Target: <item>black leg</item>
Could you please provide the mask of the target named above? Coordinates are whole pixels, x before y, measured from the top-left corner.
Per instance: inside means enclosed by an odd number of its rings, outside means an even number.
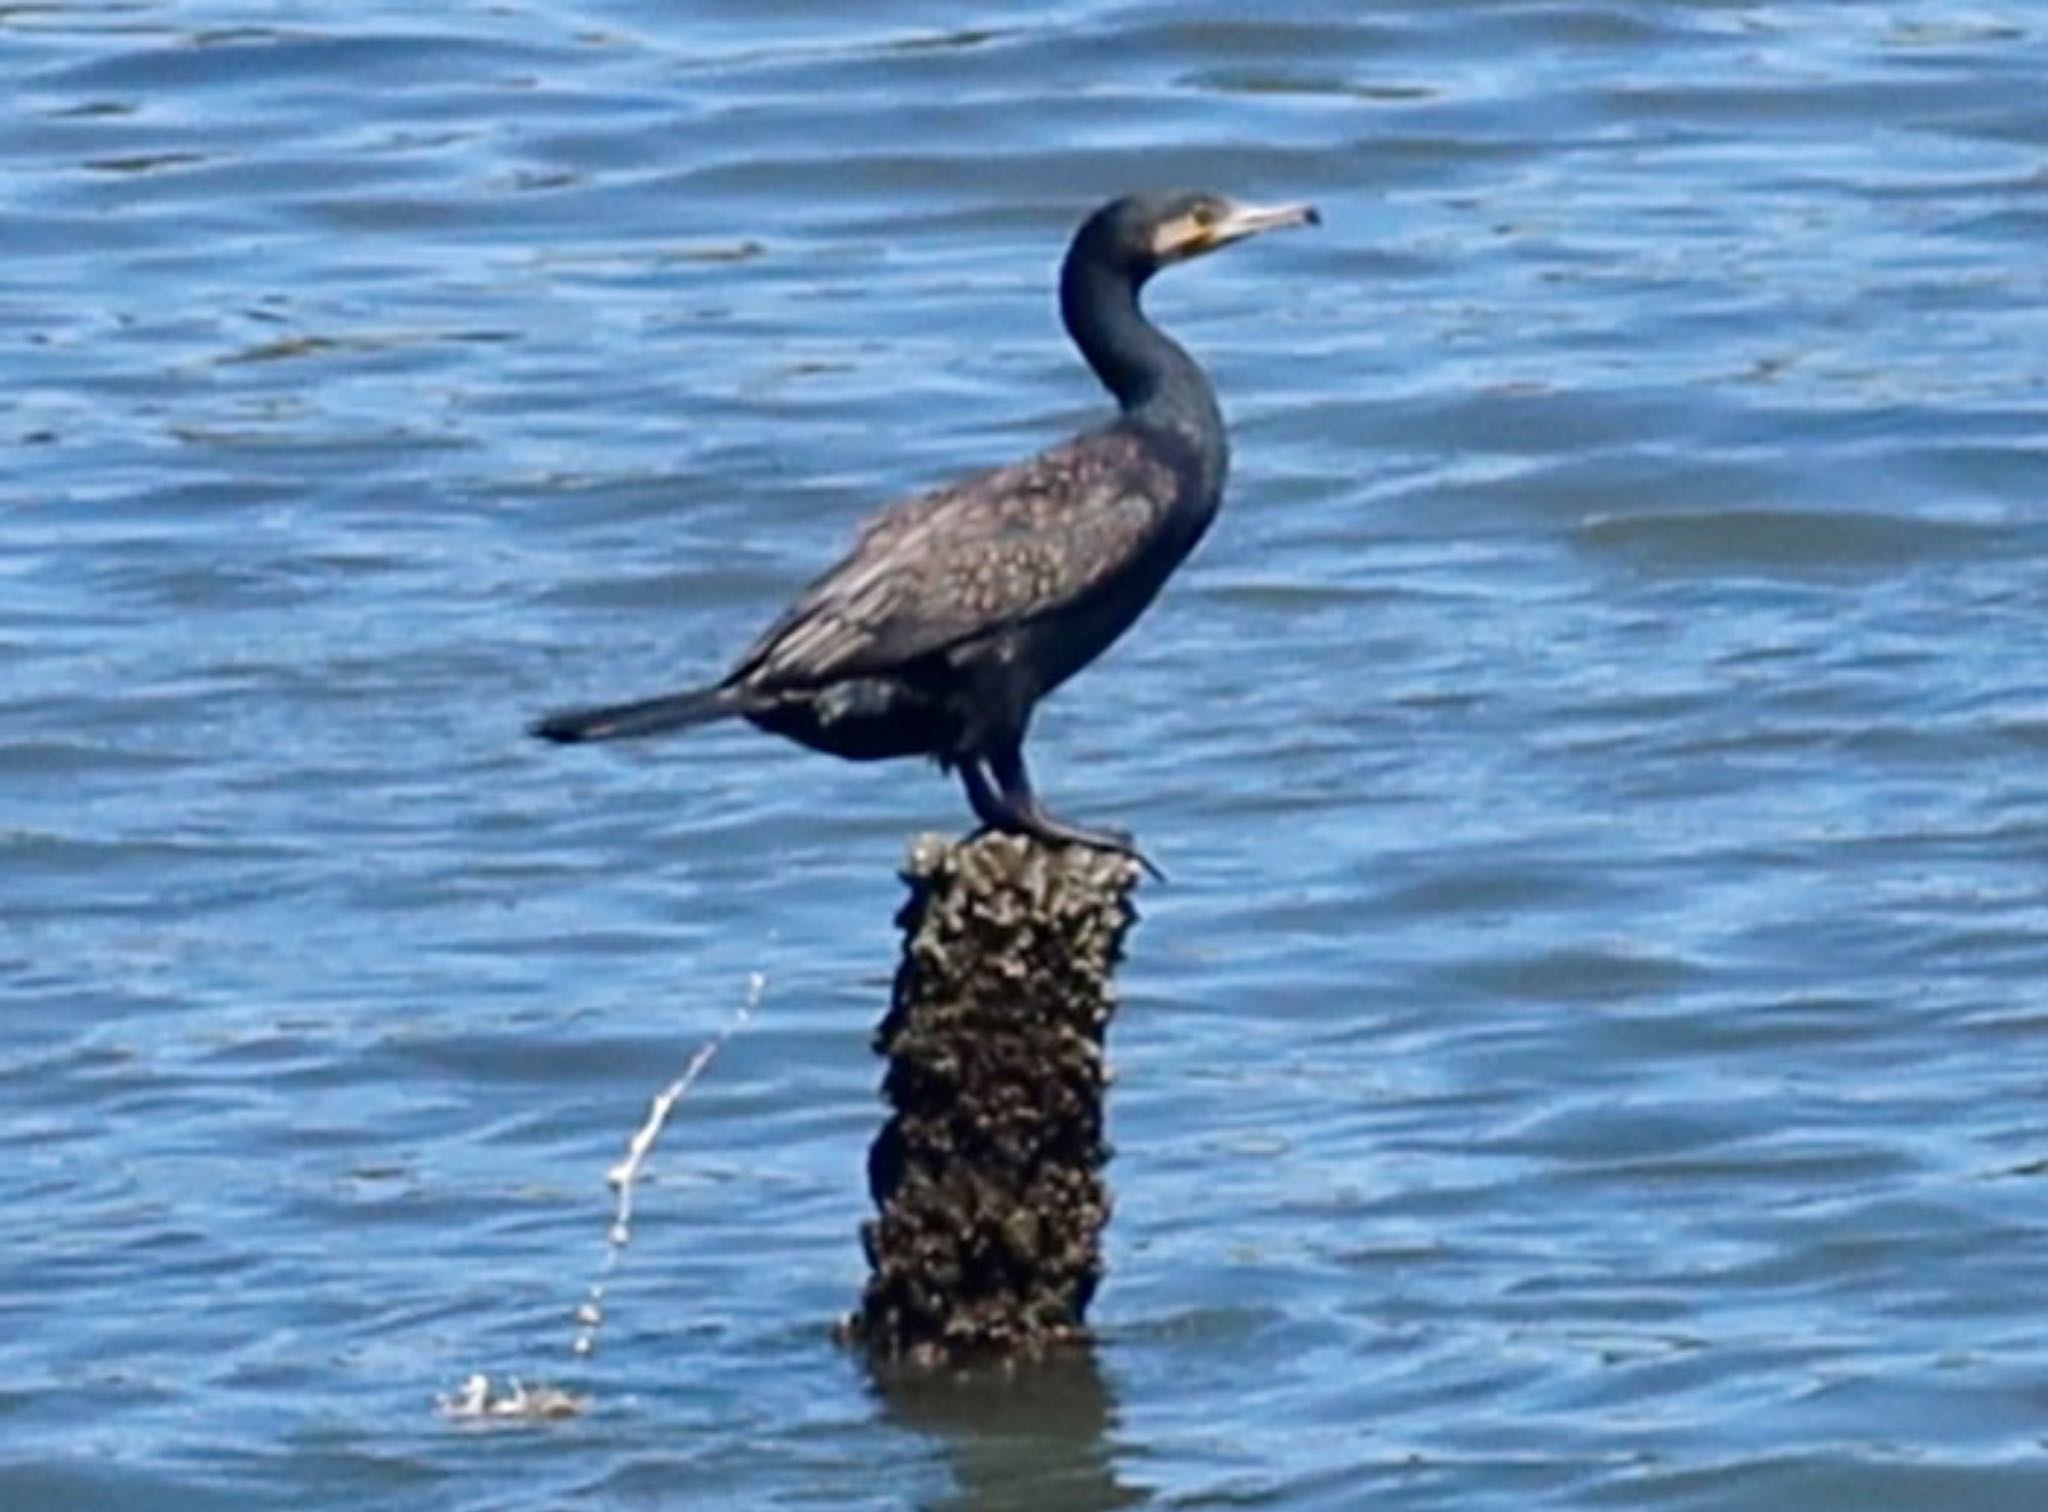
[[[1016,827],[1009,810],[991,784],[979,758],[970,756],[959,761],[958,767],[969,804],[985,830],[1007,831]]]
[[[1032,789],[1020,742],[1013,741],[994,748],[986,759],[998,791],[989,795],[1005,817],[992,818],[977,806],[977,812],[991,827],[1029,834],[1054,843],[1078,844],[1130,856],[1158,881],[1166,881],[1163,873],[1136,845],[1129,832],[1118,830],[1091,830],[1066,822],[1047,812]],[[970,779],[969,798],[974,801],[973,783]]]

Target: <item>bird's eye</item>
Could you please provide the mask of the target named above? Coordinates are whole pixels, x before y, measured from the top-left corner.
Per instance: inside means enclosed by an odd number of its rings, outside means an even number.
[[[1195,205],[1191,212],[1191,216],[1197,227],[1205,230],[1211,228],[1218,219],[1217,209],[1212,203],[1202,202]]]

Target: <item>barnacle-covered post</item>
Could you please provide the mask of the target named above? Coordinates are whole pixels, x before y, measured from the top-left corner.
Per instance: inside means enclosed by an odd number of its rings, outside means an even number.
[[[914,844],[905,872],[911,895],[898,919],[906,936],[890,1007],[877,1033],[876,1050],[888,1059],[883,1091],[893,1112],[870,1151],[870,1187],[880,1215],[862,1227],[872,1274],[844,1332],[877,1358],[929,1365],[1031,1355],[1086,1338],[1085,1312],[1103,1272],[1100,1238],[1112,1205],[1101,1174],[1110,1154],[1104,1139],[1105,1035],[1115,1004],[1112,978],[1134,911],[1135,862],[1107,851],[991,833],[958,843],[927,835]]]

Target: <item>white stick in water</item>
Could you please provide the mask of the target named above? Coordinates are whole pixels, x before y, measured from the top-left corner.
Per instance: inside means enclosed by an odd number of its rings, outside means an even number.
[[[581,1326],[571,1349],[578,1357],[592,1354],[603,1319],[603,1303],[607,1283],[617,1267],[621,1253],[630,1242],[634,1186],[674,1108],[733,1035],[747,1023],[765,993],[766,977],[762,972],[750,973],[747,995],[728,1025],[698,1049],[680,1075],[652,1101],[647,1119],[630,1140],[626,1156],[607,1173],[607,1181],[617,1194],[614,1220],[607,1234],[608,1248],[602,1268],[576,1318]]]
[[[630,1140],[625,1158],[607,1172],[607,1182],[617,1194],[614,1217],[607,1235],[607,1250],[598,1276],[575,1315],[579,1328],[571,1349],[581,1358],[593,1353],[604,1317],[603,1304],[607,1284],[631,1238],[633,1188],[675,1107],[734,1034],[747,1023],[765,995],[766,975],[750,973],[746,997],[726,1026],[696,1051],[679,1076],[653,1099],[647,1119]],[[459,1392],[438,1398],[442,1413],[454,1418],[534,1420],[579,1415],[587,1400],[539,1383],[529,1388],[514,1377],[502,1391],[484,1374],[471,1375]]]

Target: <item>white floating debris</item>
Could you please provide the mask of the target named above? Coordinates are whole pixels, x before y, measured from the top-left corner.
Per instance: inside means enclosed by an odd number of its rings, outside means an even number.
[[[530,1386],[516,1378],[509,1378],[500,1389],[483,1373],[472,1374],[457,1393],[437,1397],[437,1406],[444,1416],[457,1420],[544,1421],[580,1416],[587,1408],[588,1400],[539,1382]]]

